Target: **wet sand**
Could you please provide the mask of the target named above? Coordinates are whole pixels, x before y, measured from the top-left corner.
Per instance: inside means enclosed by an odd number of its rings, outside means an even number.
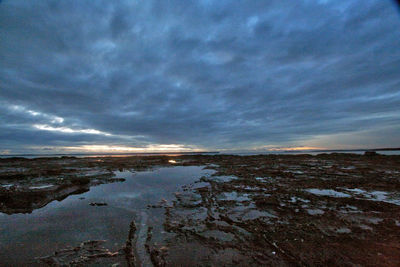
[[[204,155],[80,158],[71,157],[30,159],[14,158],[0,160],[0,260],[5,266],[20,265],[78,265],[110,266],[115,263],[121,266],[208,266],[212,265],[233,266],[400,266],[400,156],[340,154],[322,154],[318,155],[266,155],[254,156]]]

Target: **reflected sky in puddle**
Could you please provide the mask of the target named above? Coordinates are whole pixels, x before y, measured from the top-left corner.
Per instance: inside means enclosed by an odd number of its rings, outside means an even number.
[[[167,168],[161,168],[150,171],[132,173],[128,171],[116,172],[116,178],[126,178],[126,182],[99,185],[91,188],[88,192],[77,195],[72,195],[61,201],[54,201],[42,208],[35,210],[30,214],[16,214],[10,215],[0,214],[0,262],[5,265],[26,265],[35,266],[32,260],[36,257],[50,254],[56,250],[71,246],[75,246],[84,240],[99,239],[108,240],[107,245],[110,249],[116,250],[122,247],[127,237],[129,223],[134,219],[138,222],[143,222],[142,217],[148,214],[147,205],[156,203],[163,199],[169,201],[174,198],[174,192],[180,191],[180,186],[192,183],[205,175],[210,176],[215,171],[208,169],[203,170],[203,166],[178,166]],[[162,218],[162,209],[157,209],[150,212],[161,213],[148,219],[153,221]],[[108,206],[89,206],[93,202],[106,202]]]
[[[303,191],[305,191],[316,195],[324,196],[335,197],[341,198],[348,197],[352,197],[348,194],[340,192],[330,189],[307,189]]]
[[[396,192],[394,193],[382,191],[367,191],[360,189],[357,188],[353,189],[343,188],[347,191],[352,192],[358,197],[360,197],[360,196],[369,200],[376,201],[380,201],[389,203],[397,205],[400,205],[400,195]]]
[[[225,192],[221,194],[220,195],[221,200],[234,201],[240,202],[245,201],[249,201],[251,200],[249,196],[249,194],[245,193],[239,193],[234,191],[232,192]]]

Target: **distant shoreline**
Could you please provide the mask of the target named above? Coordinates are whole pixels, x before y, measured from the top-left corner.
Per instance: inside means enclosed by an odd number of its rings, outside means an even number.
[[[330,150],[312,150],[312,152],[316,152],[320,151],[327,152],[332,152],[349,151],[400,151],[400,148],[377,148],[373,149],[348,149]]]
[[[2,157],[70,157],[79,156],[77,157],[86,156],[90,156],[88,157],[97,156],[138,156],[157,155],[159,156],[164,155],[188,155],[209,154],[217,154],[220,152],[210,152],[206,151],[204,152],[154,152],[132,153],[74,153],[68,154],[68,153],[46,154],[4,154],[0,155],[0,159]]]
[[[400,148],[378,148],[374,149],[342,149],[320,150],[298,150],[294,151],[290,150],[274,151],[257,151],[235,152],[211,151],[189,152],[161,152],[125,153],[75,153],[69,154],[65,153],[49,154],[4,154],[0,155],[0,158],[9,158],[20,157],[27,158],[50,157],[96,157],[119,156],[123,157],[126,156],[149,156],[188,155],[208,155],[212,154],[225,155],[248,155],[271,154],[304,154],[337,153],[351,153],[358,152],[358,153],[374,151],[377,152],[389,152],[393,151],[394,152],[399,151],[400,155]]]

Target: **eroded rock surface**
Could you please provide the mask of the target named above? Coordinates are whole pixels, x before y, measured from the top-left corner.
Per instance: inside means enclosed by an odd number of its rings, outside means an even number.
[[[146,220],[137,226],[141,237],[134,237],[132,227],[126,226],[128,244],[112,257],[96,260],[124,266],[142,265],[141,253],[147,253],[151,262],[145,262],[156,266],[201,266],[205,265],[228,266],[400,266],[400,156],[337,154],[315,155],[281,155],[235,156],[226,155],[206,156],[145,157],[65,159],[29,160],[17,159],[5,161],[0,159],[0,201],[3,213],[12,206],[7,199],[28,199],[26,203],[21,200],[31,210],[61,195],[64,188],[87,190],[88,187],[115,179],[111,174],[116,170],[142,171],[161,166],[205,166],[209,169],[215,170],[214,174],[201,177],[194,183],[187,185],[173,196],[173,202],[157,198],[149,206]],[[151,216],[154,210],[163,211],[164,215],[156,220]],[[85,245],[81,245],[77,255],[87,257]],[[46,200],[34,202],[29,199],[40,199],[34,195],[46,194]],[[71,177],[83,179],[84,183],[70,182]],[[56,174],[49,169],[58,167],[61,171]],[[115,253],[101,250],[100,254]],[[138,219],[145,218],[138,213]],[[24,191],[17,188],[29,188]]]

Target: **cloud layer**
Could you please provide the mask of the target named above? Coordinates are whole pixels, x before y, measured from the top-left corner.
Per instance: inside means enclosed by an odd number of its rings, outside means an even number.
[[[356,147],[395,146],[400,144],[400,16],[393,1],[369,0],[332,1],[326,0],[214,1],[210,0],[194,1],[23,1],[14,0],[0,2],[0,149],[21,152],[34,148],[72,147],[94,145],[110,145],[140,148],[163,144],[176,144],[184,148],[215,149],[246,149],[258,147],[304,145],[324,147]]]

